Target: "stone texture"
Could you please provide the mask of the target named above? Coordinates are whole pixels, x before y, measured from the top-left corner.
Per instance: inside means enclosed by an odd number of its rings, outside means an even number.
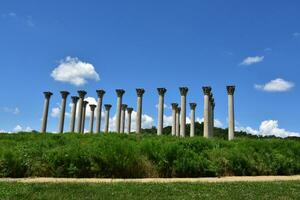
[[[131,117],[133,109],[134,108],[128,107],[127,110],[127,114],[128,118],[127,123],[127,132],[128,134],[131,133]]]
[[[157,88],[158,93],[159,95],[158,112],[158,120],[157,131],[157,135],[161,135],[163,132],[163,124],[164,108],[164,96],[167,90],[165,89],[167,88]]]
[[[234,98],[235,86],[227,86],[228,102],[228,139],[230,140],[234,139],[234,133],[235,129],[234,120]]]
[[[116,115],[116,132],[119,133],[120,133],[121,117],[121,112],[122,98],[125,92],[123,89],[116,89],[117,99]]]
[[[143,95],[145,91],[143,88],[138,88],[136,89],[137,97],[137,107],[136,124],[136,133],[141,133],[141,129],[142,125],[141,123],[142,121],[142,105]]]
[[[209,132],[210,124],[209,126],[210,120],[210,115],[209,111],[210,103],[209,98],[211,91],[211,87],[207,86],[206,86],[202,87],[202,88],[204,95],[204,131],[203,135],[205,138],[209,138],[210,136],[209,134],[210,130]]]
[[[66,103],[67,97],[69,94],[69,92],[67,91],[63,91],[59,92],[61,93],[62,100],[61,101],[61,110],[60,117],[59,128],[58,132],[61,133],[63,133],[64,129],[65,113],[66,107]]]
[[[105,125],[104,132],[107,133],[109,132],[109,124],[110,114],[110,110],[112,106],[111,104],[106,104],[104,105],[105,109]]]
[[[78,110],[77,114],[78,112],[77,119],[77,133],[81,133],[82,128],[82,124],[83,110],[83,103],[85,95],[87,94],[86,91],[82,90],[79,90],[78,93],[79,98],[78,105]]]
[[[191,120],[190,127],[190,137],[194,137],[195,135],[195,111],[197,104],[195,103],[190,103],[190,122]]]
[[[172,110],[172,127],[171,134],[172,136],[176,136],[176,114],[178,106],[178,105],[177,103],[173,103],[171,104]]]
[[[120,130],[121,128],[121,133],[124,133],[125,131],[125,120],[126,122],[125,115],[127,107],[127,105],[126,104],[122,104],[121,107],[121,125]]]
[[[180,127],[180,135],[181,137],[185,137],[186,125],[186,97],[188,92],[188,88],[186,87],[180,87],[179,90],[180,90],[181,100],[181,110]]]
[[[101,127],[101,121],[102,107],[103,97],[105,93],[105,91],[101,89],[97,90],[96,91],[98,98],[97,103],[96,118],[96,133],[100,133]]]
[[[41,133],[46,133],[47,127],[48,114],[49,108],[50,97],[54,94],[50,92],[45,92],[43,93],[45,98],[44,101],[44,107],[42,120]]]
[[[72,107],[71,112],[70,127],[70,132],[73,133],[74,133],[75,127],[76,112],[77,108],[77,103],[79,99],[79,97],[75,96],[73,96],[71,97],[72,101]]]
[[[89,132],[92,133],[93,133],[94,119],[94,113],[96,106],[97,105],[92,104],[88,105],[90,106],[91,113],[90,118],[90,128]]]

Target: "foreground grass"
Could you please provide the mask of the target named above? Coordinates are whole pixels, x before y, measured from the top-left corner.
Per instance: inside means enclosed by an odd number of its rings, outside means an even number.
[[[90,199],[88,200],[97,199],[128,199],[132,200],[139,199],[147,200],[160,199],[170,199],[174,200],[178,199],[182,200],[203,199],[220,199],[224,200],[229,199],[245,199],[249,200],[266,199],[300,199],[300,181],[286,181],[282,182],[245,182],[223,183],[170,183],[166,184],[142,183],[124,183],[102,184],[81,184],[77,183],[69,184],[36,184],[0,182],[0,199],[4,199],[8,200],[12,199],[16,199],[20,200],[25,199],[53,199],[57,200],[64,199]]]

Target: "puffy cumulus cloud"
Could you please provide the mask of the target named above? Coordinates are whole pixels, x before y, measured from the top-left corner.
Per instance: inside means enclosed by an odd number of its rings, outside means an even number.
[[[23,132],[31,132],[33,129],[28,126],[27,127],[23,127],[20,125],[16,125],[18,126],[14,127],[13,131],[14,133]]]
[[[58,118],[60,114],[61,110],[59,107],[55,107],[51,109],[51,115],[50,113],[51,117],[56,118]]]
[[[93,65],[89,63],[81,61],[77,57],[73,57],[67,56],[64,60],[60,61],[60,64],[52,71],[51,75],[56,81],[65,82],[72,84],[76,86],[81,86],[87,83],[88,78],[89,79],[97,81],[100,80],[99,76],[95,69]]]
[[[259,85],[260,84],[255,84],[254,86],[256,89],[268,92],[283,92],[291,90],[294,86],[294,83],[290,82],[280,78],[278,78],[276,79],[271,81],[265,84]]]
[[[248,57],[243,60],[240,64],[241,65],[247,66],[255,64],[263,61],[264,60],[264,56],[256,56],[252,57]]]
[[[256,130],[250,127],[237,127],[237,130],[239,130],[247,132],[251,134],[265,136],[274,136],[284,138],[290,136],[295,136],[300,137],[300,133],[288,131],[282,128],[279,128],[279,124],[277,120],[264,120],[266,121],[262,121],[260,125],[259,130]]]

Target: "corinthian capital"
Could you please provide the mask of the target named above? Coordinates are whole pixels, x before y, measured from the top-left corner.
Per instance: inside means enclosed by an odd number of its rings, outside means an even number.
[[[110,104],[105,104],[104,106],[107,111],[109,111],[111,109],[112,105]]]
[[[128,114],[131,114],[133,110],[133,108],[132,107],[128,107],[127,110]]]
[[[157,88],[158,94],[160,95],[164,95],[166,93],[167,89],[165,88]]]
[[[125,92],[125,90],[121,89],[116,89],[116,92],[118,97],[122,97]]]
[[[101,89],[97,90],[96,91],[96,92],[98,96],[98,98],[103,98],[103,97],[105,93],[105,91]]]
[[[190,103],[190,108],[191,110],[195,110],[195,109],[197,105],[196,103]]]
[[[230,86],[225,87],[227,88],[227,91],[228,95],[233,95],[235,91],[235,86],[232,85]]]
[[[182,96],[186,96],[188,92],[188,88],[186,87],[180,87],[180,89],[179,87],[180,93]]]
[[[176,110],[178,106],[178,104],[176,103],[171,103],[172,109],[175,109]]]
[[[127,108],[128,107],[127,104],[122,104],[121,107],[121,109],[125,111]]]
[[[80,97],[75,96],[72,96],[71,99],[72,99],[72,103],[76,104],[79,98]]]
[[[204,95],[210,95],[211,91],[211,87],[209,86],[206,86],[202,87],[202,88]]]
[[[95,110],[96,106],[95,104],[90,104],[89,107],[90,105],[90,110],[93,111]]]
[[[43,93],[45,94],[44,95],[46,99],[48,99],[54,94],[51,92],[47,91]]]
[[[84,97],[87,93],[87,92],[83,90],[79,90],[78,92],[78,96],[81,98],[85,98]]]
[[[136,91],[138,97],[142,97],[145,91],[143,88],[137,88]]]
[[[68,94],[69,96],[69,92],[67,91],[62,91],[60,92],[62,97],[63,98],[65,98],[63,99],[67,98]]]

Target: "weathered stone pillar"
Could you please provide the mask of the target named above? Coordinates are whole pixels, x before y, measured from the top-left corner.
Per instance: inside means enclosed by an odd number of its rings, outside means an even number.
[[[188,88],[186,87],[180,87],[179,90],[180,90],[181,98],[181,110],[180,127],[180,135],[181,137],[185,137],[186,123],[186,96],[188,92]]]
[[[104,132],[107,133],[109,132],[109,124],[110,114],[110,110],[112,106],[113,105],[107,104],[104,105],[105,109],[105,125]]]
[[[235,129],[234,120],[234,95],[233,97],[235,90],[235,86],[227,86],[228,100],[228,131],[228,139],[230,140],[234,139],[234,133]]]
[[[143,88],[138,88],[136,89],[137,97],[137,107],[136,124],[136,133],[141,133],[141,128],[142,124],[141,126],[142,118],[142,103],[143,95],[145,91]]]
[[[44,105],[43,116],[42,120],[41,133],[46,133],[47,125],[48,114],[49,108],[50,97],[54,94],[50,92],[44,92],[44,98],[45,96]]]
[[[190,103],[190,122],[191,120],[190,127],[190,137],[194,137],[195,135],[195,111],[197,104],[195,103]]]
[[[83,101],[83,106],[82,111],[83,109],[82,114],[83,112],[82,117],[82,122],[81,129],[81,133],[84,134],[85,128],[85,123],[86,113],[86,109],[88,102],[89,101]]]
[[[157,88],[157,89],[159,96],[158,113],[158,120],[157,131],[157,135],[161,135],[163,131],[163,124],[164,108],[164,96],[167,90],[165,89],[167,88]]]
[[[67,91],[62,91],[60,92],[61,94],[62,99],[61,104],[61,112],[60,117],[59,128],[58,132],[61,133],[63,133],[64,127],[65,116],[66,102],[67,97],[69,94],[69,92]]]
[[[204,126],[203,137],[208,138],[209,138],[210,134],[209,136],[209,126],[210,128],[209,123],[210,119],[208,118],[210,117],[209,114],[209,107],[210,105],[209,98],[211,91],[211,87],[206,86],[201,89],[203,89],[204,97]]]
[[[180,135],[180,118],[181,108],[179,107],[177,107],[176,114],[176,136],[179,137]]]
[[[133,108],[129,107],[127,109],[127,114],[128,118],[127,123],[127,132],[128,134],[131,133],[131,113],[132,115]]]
[[[125,120],[125,115],[127,107],[127,105],[126,104],[122,104],[121,107],[121,125],[120,130],[121,128],[121,133],[124,133],[125,131],[125,122],[126,118]]]
[[[90,117],[90,128],[89,132],[92,133],[93,133],[94,119],[94,113],[96,106],[97,105],[91,104],[90,105],[91,114]]]
[[[122,100],[123,94],[126,92],[122,89],[116,89],[117,96],[117,100],[116,115],[116,132],[119,133],[120,133],[121,116],[121,110]]]
[[[97,106],[96,115],[96,133],[100,133],[101,126],[101,122],[102,108],[103,97],[105,93],[105,91],[103,90],[96,90],[96,92],[98,96]]]
[[[79,99],[78,103],[77,120],[77,133],[81,133],[82,127],[82,122],[83,108],[83,104],[84,98],[87,93],[85,91],[81,90],[79,90],[78,93]]]
[[[77,108],[77,104],[79,97],[75,96],[73,96],[71,97],[72,101],[72,109],[71,113],[70,128],[70,132],[73,133],[74,133],[75,127],[76,112]]]
[[[178,106],[178,104],[177,103],[173,103],[171,104],[172,108],[172,129],[171,134],[172,136],[176,136],[176,113]]]

